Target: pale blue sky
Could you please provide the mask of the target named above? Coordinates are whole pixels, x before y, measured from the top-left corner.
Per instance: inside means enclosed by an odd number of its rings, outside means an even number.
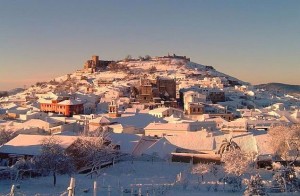
[[[237,0],[184,0],[174,0],[170,1],[158,0],[137,0],[133,1],[115,0],[100,1],[54,0],[49,1],[39,0],[14,0],[8,1],[0,0],[0,90],[5,90],[11,88],[48,80],[54,77],[69,73],[81,68],[85,60],[89,59],[91,55],[97,54],[104,59],[120,59],[129,54],[135,57],[148,54],[152,56],[163,55],[174,53],[190,57],[192,61],[199,63],[213,66],[220,71],[252,83],[280,82],[300,85],[300,0],[253,0],[249,1]]]

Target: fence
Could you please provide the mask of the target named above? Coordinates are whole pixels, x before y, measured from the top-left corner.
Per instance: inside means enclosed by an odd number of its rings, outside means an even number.
[[[179,173],[176,178],[176,181],[171,183],[165,183],[171,180],[166,178],[153,180],[149,184],[148,178],[136,178],[132,179],[133,183],[122,186],[120,181],[113,183],[107,183],[103,178],[103,181],[95,181],[88,187],[82,188],[76,187],[76,180],[72,177],[70,180],[69,186],[62,192],[53,193],[53,194],[63,196],[87,195],[91,195],[95,196],[99,195],[104,196],[159,196],[166,195],[167,192],[171,190],[182,189],[181,178],[181,173]],[[26,195],[22,190],[19,185],[12,185],[10,193],[6,196],[13,196]],[[77,185],[81,183],[78,179]],[[44,194],[37,194],[41,196]]]
[[[101,186],[100,182],[94,181],[93,185],[94,186],[90,189],[81,190],[81,193],[79,193],[80,196],[83,192],[88,194],[89,195],[97,196],[97,195],[118,196],[123,196],[127,195],[134,196],[148,196],[163,195],[174,186],[174,183],[168,184],[130,184],[130,186],[122,186],[119,184],[116,186],[106,185],[108,186]],[[75,180],[74,178],[71,178],[70,182],[70,186],[68,187],[66,192],[60,195],[62,196],[74,196],[76,195],[76,191]]]
[[[117,185],[113,186],[109,184],[107,185],[103,185],[98,181],[94,181],[91,186],[85,189],[80,189],[76,187],[76,182],[75,178],[71,178],[69,187],[68,187],[62,192],[53,193],[50,195],[69,196],[81,195],[103,196],[157,196],[170,195],[175,192],[183,192],[186,194],[187,192],[194,193],[204,193],[201,191],[210,191],[217,192],[215,191],[224,192],[232,192],[227,185],[225,190],[225,184],[218,182],[217,184],[213,183],[208,183],[202,184],[201,189],[198,185],[200,184],[187,184],[180,182],[169,183],[161,184],[132,184],[125,186]],[[6,196],[21,196],[27,195],[20,189],[20,185],[16,184],[13,184],[10,191]],[[264,182],[265,186],[266,192],[270,193],[275,192],[281,192],[280,187],[274,187],[269,180]],[[47,195],[47,196],[50,194],[36,194],[40,196]],[[240,192],[244,190],[237,190],[237,193],[242,193]],[[191,186],[188,189],[187,186]]]

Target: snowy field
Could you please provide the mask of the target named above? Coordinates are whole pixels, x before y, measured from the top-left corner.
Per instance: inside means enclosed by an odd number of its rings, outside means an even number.
[[[98,175],[95,174],[92,176],[84,174],[78,174],[74,175],[75,179],[75,191],[76,195],[93,195],[93,185],[95,180],[97,183],[97,195],[107,195],[111,196],[128,195],[138,195],[139,191],[143,195],[165,195],[172,196],[187,195],[191,196],[196,195],[206,195],[210,196],[219,195],[242,195],[244,188],[239,192],[233,192],[228,189],[230,189],[229,185],[224,186],[224,184],[218,182],[219,179],[225,175],[220,166],[217,174],[208,173],[204,175],[203,181],[196,175],[191,174],[191,165],[184,163],[133,161],[127,161],[118,163],[110,167],[102,169]],[[9,195],[12,184],[19,185],[15,195],[37,195],[42,196],[63,195],[67,195],[67,189],[71,178],[67,175],[61,175],[57,177],[57,185],[53,187],[53,179],[51,175],[50,176],[20,180],[18,182],[6,180],[0,180],[0,195]],[[260,170],[261,175],[267,178],[271,177],[271,171],[264,170]],[[286,195],[284,194],[269,194],[272,195]],[[298,195],[289,193],[288,195]]]
[[[93,191],[93,184],[96,179],[98,187],[98,195],[109,195],[109,189],[110,191],[110,195],[122,195],[121,191],[123,188],[123,195],[130,195],[131,189],[132,187],[134,192],[138,193],[138,187],[142,187],[141,190],[145,195],[147,189],[150,194],[150,190],[157,195],[163,192],[166,192],[167,187],[174,183],[176,179],[176,175],[183,171],[187,168],[188,164],[159,162],[144,162],[134,161],[133,163],[129,161],[130,162],[120,162],[108,168],[103,169],[98,176],[94,175],[93,177],[80,174],[75,175],[76,195],[91,195]],[[20,188],[16,190],[17,195],[41,195],[45,196],[56,195],[61,195],[65,193],[69,184],[71,178],[67,175],[62,175],[57,177],[57,185],[53,188],[53,180],[52,176],[27,179],[17,182],[0,180],[0,195],[7,195],[9,192],[12,184],[19,184]],[[83,192],[88,190],[88,193]]]
[[[98,195],[131,195],[132,192],[138,195],[139,191],[144,195],[148,194],[151,195],[199,195],[199,193],[207,195],[217,195],[217,192],[210,190],[213,185],[208,182],[212,178],[211,175],[207,175],[207,184],[200,187],[198,187],[198,176],[190,174],[191,165],[184,163],[152,162],[136,161],[132,162],[128,161],[118,163],[108,168],[102,170],[99,175],[89,176],[81,174],[74,175],[76,183],[75,184],[76,195],[92,195],[94,181],[97,181]],[[57,185],[53,188],[53,180],[52,176],[27,179],[18,182],[10,181],[0,181],[0,195],[7,195],[10,191],[12,184],[18,184],[20,189],[16,189],[16,195],[41,195],[45,196],[56,195],[65,195],[71,178],[67,175],[62,175],[57,177]],[[239,195],[242,193],[222,192],[223,195]],[[188,186],[186,183],[185,178],[189,179]],[[179,179],[180,172],[182,177]]]

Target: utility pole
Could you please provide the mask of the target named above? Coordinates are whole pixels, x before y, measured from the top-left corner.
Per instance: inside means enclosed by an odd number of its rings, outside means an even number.
[[[84,133],[83,131],[85,137],[86,136],[87,136],[89,132],[89,119],[88,121],[86,117],[85,116],[84,125]]]

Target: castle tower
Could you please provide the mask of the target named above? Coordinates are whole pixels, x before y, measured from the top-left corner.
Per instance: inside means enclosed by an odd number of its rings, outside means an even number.
[[[118,107],[115,99],[112,99],[109,105],[109,117],[114,118],[119,117],[118,111]]]
[[[95,55],[93,55],[92,58],[93,63],[95,67],[94,68],[100,67],[99,66],[99,56]]]

